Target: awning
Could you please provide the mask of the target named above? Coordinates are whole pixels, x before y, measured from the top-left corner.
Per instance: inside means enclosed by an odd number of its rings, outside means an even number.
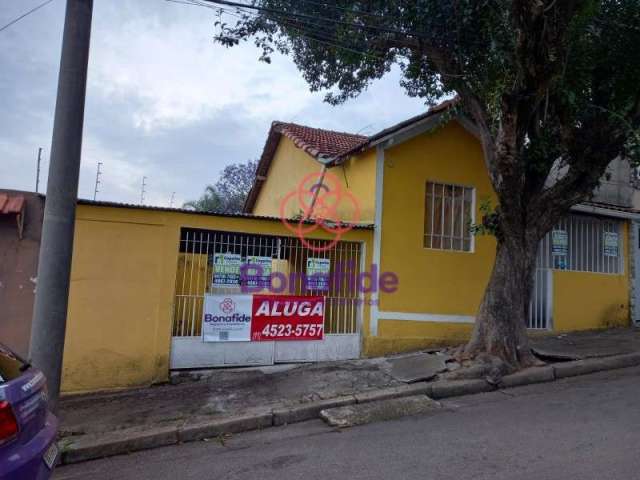
[[[0,193],[0,215],[16,215],[16,218],[19,238],[22,239],[23,233],[24,222],[26,201],[24,195],[12,195],[4,193]]]

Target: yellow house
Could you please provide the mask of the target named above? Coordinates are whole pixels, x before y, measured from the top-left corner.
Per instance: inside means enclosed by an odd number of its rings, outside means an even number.
[[[245,212],[263,215],[277,215],[286,193],[313,171],[319,179],[326,169],[360,202],[363,223],[374,223],[373,263],[379,271],[396,273],[400,287],[394,292],[379,292],[373,299],[364,335],[364,354],[374,355],[431,345],[465,340],[469,334],[494,260],[495,242],[491,236],[472,236],[469,227],[481,218],[481,204],[497,201],[485,168],[481,146],[472,125],[464,118],[450,119],[447,102],[426,113],[408,120],[368,138],[277,122],[273,124],[258,169],[258,176],[245,206]],[[630,324],[633,293],[631,275],[635,270],[635,251],[630,251],[630,233],[636,233],[638,228],[633,222],[639,215],[629,206],[595,201],[579,205],[541,242],[528,327],[535,330],[559,332]],[[595,198],[611,198],[611,192],[600,191]],[[345,221],[350,220],[348,211],[339,211]]]
[[[446,104],[368,137],[277,122],[272,125],[243,214],[226,215],[80,200],[77,214],[62,389],[68,393],[134,387],[165,381],[172,369],[360,358],[467,340],[494,260],[495,242],[491,236],[472,236],[470,226],[481,219],[481,205],[496,198],[485,169],[481,147],[472,127],[464,118],[449,118]],[[625,325],[638,318],[635,283],[638,236],[637,213],[609,194],[607,203],[580,204],[541,241],[528,326],[532,331],[555,332]],[[211,299],[242,299],[240,283],[228,278],[239,264],[260,263],[277,282],[257,287],[257,294],[318,295],[325,299],[324,337],[319,341],[231,341],[220,333],[216,341],[207,341],[203,325]],[[302,276],[318,269],[347,281],[305,286]],[[311,210],[327,212],[334,221],[319,226],[304,220]],[[339,220],[357,223],[350,231]]]

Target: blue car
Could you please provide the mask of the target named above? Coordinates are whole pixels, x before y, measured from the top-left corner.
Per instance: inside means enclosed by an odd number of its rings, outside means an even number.
[[[57,418],[49,411],[45,376],[42,372],[34,368],[4,345],[0,344],[0,480],[44,480],[50,478],[58,458],[56,439],[58,424]]]

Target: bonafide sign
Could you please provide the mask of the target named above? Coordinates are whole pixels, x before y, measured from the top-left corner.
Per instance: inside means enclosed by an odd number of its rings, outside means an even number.
[[[203,322],[203,341],[208,342],[253,341],[322,340],[324,335],[324,321],[325,299],[321,296],[263,295],[205,295]]]

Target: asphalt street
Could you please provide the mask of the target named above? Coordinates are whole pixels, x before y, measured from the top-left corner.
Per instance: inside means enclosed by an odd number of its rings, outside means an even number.
[[[54,480],[89,479],[99,480],[182,479],[188,480],[231,479],[289,480],[294,479],[414,479],[571,480],[629,480],[640,479],[640,368],[636,367],[555,382],[453,399],[442,402],[446,408],[432,414],[379,423],[338,431],[327,428],[320,420],[202,442],[174,446],[58,468]]]

